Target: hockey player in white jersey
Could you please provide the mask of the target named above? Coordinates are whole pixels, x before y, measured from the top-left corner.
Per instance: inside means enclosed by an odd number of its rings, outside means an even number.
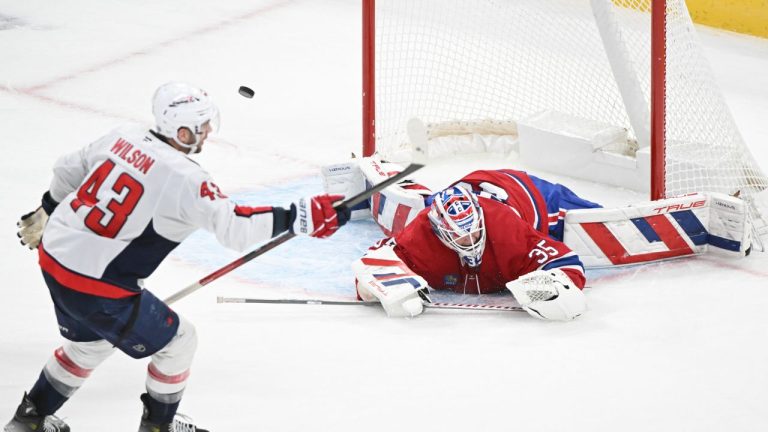
[[[145,408],[138,431],[202,430],[176,415],[197,345],[195,327],[143,287],[143,282],[176,246],[200,227],[214,233],[221,244],[240,251],[288,230],[316,237],[327,237],[347,221],[349,213],[338,213],[332,206],[342,195],[322,195],[300,200],[289,208],[240,206],[230,201],[202,168],[187,155],[200,152],[218,121],[218,110],[204,91],[183,83],[169,83],[159,87],[153,98],[153,112],[157,125],[155,131],[138,126],[121,127],[78,151],[61,157],[55,165],[53,179],[40,208],[22,217],[19,223],[21,243],[37,249],[42,273],[51,295],[64,344],[54,352],[31,390],[25,394],[12,420],[5,427],[4,432],[69,431],[68,425],[53,415],[83,383],[90,373],[117,348],[135,359],[151,357],[146,378],[146,392],[140,396]]]

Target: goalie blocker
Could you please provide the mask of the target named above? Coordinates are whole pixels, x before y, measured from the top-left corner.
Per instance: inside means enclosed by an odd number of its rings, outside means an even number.
[[[427,283],[424,279],[409,269],[396,254],[391,245],[385,244],[378,248],[370,250],[366,255],[353,263],[352,268],[356,278],[355,282],[358,298],[364,301],[379,301],[389,317],[413,317],[423,313],[423,301],[429,302]]]

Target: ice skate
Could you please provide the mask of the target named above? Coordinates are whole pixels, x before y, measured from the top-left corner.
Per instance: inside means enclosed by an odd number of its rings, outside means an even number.
[[[147,402],[145,401],[146,393],[141,398],[143,405],[144,405],[142,417],[138,432],[209,432],[208,430],[199,428],[193,423],[191,418],[182,414],[177,413],[171,423],[154,423],[148,420],[149,416],[149,410]]]
[[[39,415],[36,407],[26,393],[25,393],[21,402],[13,418],[4,428],[4,432],[70,432],[69,426],[60,419],[52,415],[46,416]]]

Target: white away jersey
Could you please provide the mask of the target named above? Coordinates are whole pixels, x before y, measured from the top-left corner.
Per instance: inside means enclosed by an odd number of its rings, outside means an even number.
[[[123,297],[140,290],[139,280],[148,277],[172,249],[198,228],[203,228],[213,233],[223,245],[239,251],[273,236],[273,209],[269,207],[251,207],[237,206],[224,195],[200,166],[141,126],[128,126],[114,131],[79,151],[60,157],[55,166],[53,179],[49,191],[53,199],[60,203],[49,219],[40,249],[41,266],[62,284],[76,290],[107,297]]]

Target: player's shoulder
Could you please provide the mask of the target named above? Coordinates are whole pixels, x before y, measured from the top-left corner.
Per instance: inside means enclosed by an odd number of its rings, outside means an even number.
[[[482,209],[486,223],[512,224],[525,223],[519,210],[513,206],[494,199],[481,196],[479,196],[478,201]]]
[[[134,122],[127,122],[129,123],[124,123],[110,130],[102,139],[106,139],[106,141],[114,141],[118,139],[122,139],[133,144],[138,144],[144,141],[145,136],[149,133],[150,129],[149,127],[143,124]]]
[[[141,148],[155,157],[160,165],[165,166],[164,175],[176,177],[191,183],[198,184],[204,181],[210,180],[210,174],[198,163],[184,153],[176,149],[167,143],[147,126],[135,123],[129,123],[116,128],[111,132],[112,142],[124,141]]]
[[[113,152],[120,151],[127,151],[142,147],[147,148],[149,143],[152,141],[149,127],[136,123],[125,123],[114,128],[94,142],[95,146],[100,149],[105,148],[107,151],[112,150]]]
[[[495,183],[518,182],[529,182],[529,177],[527,172],[510,169],[494,169],[492,170],[478,170],[471,172],[463,177],[461,181],[472,183],[478,183],[484,181],[490,181]]]

